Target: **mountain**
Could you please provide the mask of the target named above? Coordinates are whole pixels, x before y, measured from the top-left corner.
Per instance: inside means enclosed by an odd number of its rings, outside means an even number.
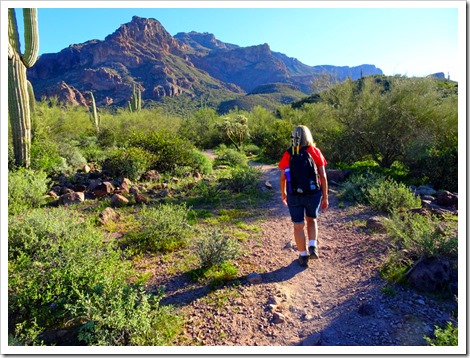
[[[239,100],[243,97],[250,97],[250,104],[254,98],[265,98],[266,94],[252,93],[259,86],[277,83],[292,85],[297,93],[293,97],[297,98],[299,93],[310,94],[313,78],[326,73],[337,81],[341,81],[348,77],[355,79],[363,75],[382,74],[381,70],[372,65],[365,65],[354,67],[318,66],[308,66],[295,59],[280,53],[272,52],[268,44],[246,47],[242,47],[217,40],[213,34],[192,32],[171,36],[158,20],[134,16],[131,22],[122,25],[113,33],[102,40],[91,40],[81,44],[73,44],[58,53],[42,55],[28,71],[28,78],[33,85],[36,98],[58,96],[59,100],[73,104],[86,105],[90,97],[88,92],[92,91],[98,105],[125,106],[130,98],[134,85],[142,91],[142,98],[146,104],[157,102],[169,97],[187,96],[194,99],[204,98],[206,102],[216,105],[221,102],[229,100]],[[271,90],[284,92],[288,87],[272,86]],[[276,100],[271,91],[270,98]]]

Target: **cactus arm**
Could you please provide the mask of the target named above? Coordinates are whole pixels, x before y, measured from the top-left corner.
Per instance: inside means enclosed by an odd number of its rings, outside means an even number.
[[[8,25],[9,47],[9,58],[13,57],[14,53],[20,53],[20,48],[19,33],[18,35],[16,16],[15,9],[9,8],[8,11]],[[11,51],[11,55],[10,57],[10,53]]]
[[[16,54],[9,62],[8,81],[8,97],[9,115],[12,131],[15,157],[15,161],[18,166],[30,167],[31,127],[30,107],[28,101],[29,97],[28,93],[26,75],[26,68]]]
[[[27,90],[29,99],[29,103],[31,116],[33,116],[35,112],[36,104],[33,87],[30,81],[28,79],[27,82]]]
[[[37,18],[37,9],[29,9],[25,8],[23,11],[24,15],[24,20],[25,52],[23,56],[22,55],[23,62],[28,69],[36,63],[39,47],[38,25]]]
[[[100,121],[100,117],[97,111],[96,103],[92,92],[90,92],[92,109],[90,111],[90,118],[92,122],[95,126],[96,132],[99,133]]]

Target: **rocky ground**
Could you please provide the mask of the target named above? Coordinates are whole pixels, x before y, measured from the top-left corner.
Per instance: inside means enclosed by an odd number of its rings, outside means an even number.
[[[185,336],[178,344],[184,346],[380,346],[422,346],[427,345],[423,337],[432,335],[435,325],[444,326],[458,312],[456,299],[439,299],[408,288],[388,285],[379,275],[379,267],[385,256],[388,244],[386,235],[372,232],[365,226],[366,220],[375,214],[366,207],[339,205],[334,187],[330,187],[330,208],[319,216],[320,260],[310,261],[308,269],[298,266],[297,256],[288,209],[281,204],[280,195],[274,195],[272,202],[266,203],[265,220],[260,224],[262,235],[246,241],[248,251],[239,262],[240,284],[219,288],[214,290],[191,281],[184,275],[174,277],[162,276],[158,273],[166,270],[156,270],[150,284],[155,287],[163,286],[167,289],[161,303],[175,305],[188,320],[185,329]],[[273,190],[279,193],[278,170],[273,166],[264,166],[264,180],[268,180],[273,186]]]

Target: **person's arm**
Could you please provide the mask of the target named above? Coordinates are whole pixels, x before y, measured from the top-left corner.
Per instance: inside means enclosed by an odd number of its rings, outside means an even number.
[[[321,209],[324,211],[328,209],[329,204],[328,197],[328,183],[326,173],[325,166],[319,166],[318,169],[320,178],[322,193]]]
[[[281,195],[282,201],[284,205],[287,205],[287,200],[286,183],[285,170],[283,169],[281,169],[280,178],[280,185]]]

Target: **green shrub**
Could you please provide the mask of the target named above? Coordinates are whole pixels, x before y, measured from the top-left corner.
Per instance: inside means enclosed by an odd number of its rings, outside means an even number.
[[[80,329],[77,339],[90,346],[157,346],[170,345],[173,339],[181,330],[181,319],[175,313],[171,306],[159,306],[160,296],[155,296],[145,293],[143,288],[138,288],[128,285],[107,291],[103,289],[93,293],[81,295],[77,302],[72,304],[69,308],[77,317],[81,317],[87,321]]]
[[[37,170],[41,170],[49,174],[54,174],[65,173],[69,171],[66,159],[60,155],[59,147],[58,147],[57,143],[46,139],[37,138],[32,141],[31,148],[31,169]]]
[[[66,159],[67,165],[70,169],[70,171],[74,171],[81,168],[88,163],[80,152],[80,150],[74,145],[70,143],[59,143],[58,147],[60,154],[60,156]]]
[[[35,324],[43,330],[72,321],[77,318],[68,311],[67,305],[75,303],[82,296],[96,291],[101,287],[112,289],[122,286],[131,273],[129,264],[121,260],[122,253],[111,246],[103,245],[103,235],[93,224],[62,208],[38,209],[25,215],[10,217],[8,225],[9,261],[8,270],[9,312],[14,318],[12,325],[17,326],[16,339]]]
[[[12,171],[8,173],[8,209],[9,215],[15,215],[30,209],[40,207],[45,201],[45,195],[49,188],[50,181],[47,177],[47,173],[21,168],[16,171]]]
[[[205,154],[194,148],[193,148],[190,153],[190,164],[189,166],[191,167],[196,171],[204,175],[209,174],[212,172],[212,160],[208,158]]]
[[[401,247],[407,250],[410,256],[416,257],[420,257],[424,255],[430,257],[442,255],[452,257],[457,254],[458,245],[458,241],[456,233],[451,227],[445,227],[433,216],[428,217],[416,213],[408,212],[403,213],[392,213],[391,218],[385,222],[388,231],[392,238],[399,242]]]
[[[183,139],[172,133],[164,131],[161,132],[139,133],[133,136],[129,141],[131,146],[138,147],[146,150],[154,155],[154,160],[151,169],[154,169],[162,173],[174,171],[177,167],[184,166],[191,166],[194,164],[193,147],[188,140]]]
[[[133,181],[139,179],[151,166],[156,157],[146,150],[136,147],[130,147],[128,148],[123,148],[112,150],[107,157],[102,163],[103,170],[113,177],[126,177]]]
[[[371,188],[379,181],[380,177],[377,173],[371,172],[365,172],[367,173],[353,174],[348,180],[341,184],[339,196],[342,200],[363,204],[368,204],[368,193]]]
[[[262,173],[260,169],[256,167],[244,166],[238,166],[230,170],[230,177],[225,181],[229,190],[238,193],[248,189],[259,189],[260,185],[260,181]]]
[[[225,147],[226,146],[222,145],[216,151],[217,156],[214,165],[226,165],[234,167],[247,164],[247,159],[245,154],[234,149]]]
[[[427,343],[432,346],[458,346],[458,327],[456,327],[449,321],[444,329],[435,325],[434,337],[435,336],[434,340],[428,337],[424,337]]]
[[[240,252],[240,247],[238,243],[227,234],[220,229],[214,229],[211,228],[207,229],[202,229],[199,237],[194,242],[194,250],[199,259],[201,268],[206,268],[221,264],[237,257]]]
[[[129,234],[130,238],[130,243],[138,249],[144,252],[173,251],[186,245],[190,230],[188,225],[186,224],[189,211],[185,205],[180,205],[162,204],[155,208],[153,207],[143,206],[137,216],[138,227]]]
[[[377,180],[374,185],[368,189],[367,195],[367,200],[372,208],[379,211],[390,213],[400,209],[409,209],[421,207],[421,203],[420,198],[415,196],[405,184],[398,183],[391,179],[384,179]]]

